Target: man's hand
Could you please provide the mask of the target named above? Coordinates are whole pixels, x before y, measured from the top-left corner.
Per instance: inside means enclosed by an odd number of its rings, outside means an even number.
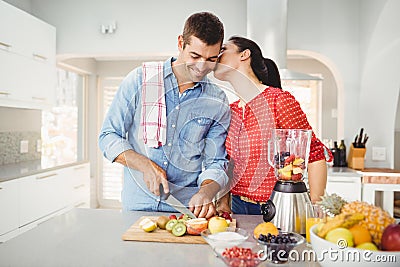
[[[200,191],[193,196],[189,202],[189,208],[193,213],[196,217],[203,218],[210,218],[216,214],[216,210],[211,198],[200,190]]]
[[[160,184],[162,184],[165,193],[169,193],[169,188],[166,173],[162,168],[152,161],[143,155],[139,154],[132,150],[127,150],[116,157],[115,161],[124,165],[128,167],[143,172],[143,179],[147,186],[150,191],[154,194],[158,196],[160,195]]]
[[[169,191],[168,182],[167,178],[166,173],[162,168],[155,163],[149,159],[148,158],[146,162],[145,160],[143,167],[142,165],[141,170],[143,173],[143,179],[145,182],[147,186],[150,191],[151,192],[157,196],[161,195],[160,194],[160,185],[161,183],[164,189],[164,193],[168,193]]]
[[[216,214],[216,209],[212,201],[215,195],[216,195],[220,188],[219,184],[212,180],[208,179],[203,181],[199,190],[191,199],[189,202],[189,209],[193,212],[196,217],[200,217],[210,218]]]

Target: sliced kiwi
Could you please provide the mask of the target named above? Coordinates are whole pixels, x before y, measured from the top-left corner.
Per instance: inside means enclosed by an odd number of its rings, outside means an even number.
[[[159,216],[157,219],[157,226],[161,229],[166,229],[166,224],[168,223],[169,219],[167,216]]]
[[[172,219],[167,222],[166,227],[165,229],[169,231],[173,231],[172,230],[175,224],[176,225],[178,222],[178,220],[174,219]]]
[[[178,237],[181,236],[183,236],[186,232],[186,225],[184,223],[180,222],[179,222],[175,224],[172,229],[172,234]]]

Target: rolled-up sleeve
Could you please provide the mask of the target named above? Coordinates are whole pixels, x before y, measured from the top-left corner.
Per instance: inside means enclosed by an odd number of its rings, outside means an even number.
[[[121,84],[113,100],[105,117],[99,136],[99,147],[105,158],[113,162],[118,155],[127,150],[133,149],[131,144],[127,141],[127,133],[132,125],[134,114],[136,110],[136,95],[138,91],[138,70],[136,69],[128,74]]]
[[[221,189],[226,187],[229,181],[226,171],[228,164],[227,155],[225,145],[225,143],[230,122],[231,116],[229,104],[225,96],[222,101],[220,110],[217,117],[213,124],[210,128],[205,141],[204,153],[205,157],[204,165],[204,169],[198,178],[198,185],[200,186],[204,180],[210,179],[216,181],[220,185]]]

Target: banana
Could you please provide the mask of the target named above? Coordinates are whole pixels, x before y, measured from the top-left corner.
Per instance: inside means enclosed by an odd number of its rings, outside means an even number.
[[[359,213],[353,213],[355,214],[350,214],[346,215],[345,220],[345,221],[341,227],[347,228],[351,228],[353,226],[357,224],[361,221],[364,220],[365,216],[363,214]]]
[[[363,220],[364,220],[364,215],[360,213],[356,213],[352,214],[341,214],[337,215],[333,218],[332,219],[327,221],[318,232],[317,235],[325,239],[325,235],[331,230],[339,227],[348,228],[349,228],[353,226]]]
[[[344,222],[344,217],[346,217],[342,214],[338,214],[340,215],[337,215],[330,220],[327,221],[318,232],[317,235],[323,238],[325,238],[325,235],[331,230],[340,227]]]

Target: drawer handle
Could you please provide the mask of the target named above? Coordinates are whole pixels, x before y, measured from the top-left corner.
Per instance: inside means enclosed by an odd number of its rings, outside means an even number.
[[[0,42],[0,45],[6,48],[8,48],[13,47],[11,45],[3,42]]]
[[[46,99],[47,98],[41,97],[37,97],[33,96],[32,99],[35,100],[45,101]]]
[[[58,175],[56,174],[58,173],[52,173],[50,174],[41,176],[37,176],[36,179],[43,179],[48,178],[54,176]]]
[[[82,187],[86,187],[85,186],[84,184],[80,184],[82,185],[74,186],[74,189],[78,189]]]
[[[47,59],[47,57],[39,54],[34,53],[33,56],[35,58],[46,61]]]
[[[10,95],[10,93],[2,91],[0,91],[0,95]]]

